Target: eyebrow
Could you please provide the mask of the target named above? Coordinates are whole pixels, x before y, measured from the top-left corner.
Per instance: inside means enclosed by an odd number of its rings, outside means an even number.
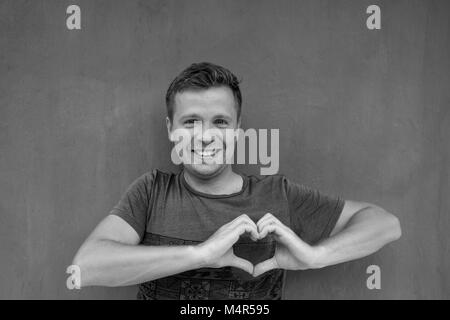
[[[187,118],[202,118],[199,114],[195,114],[195,113],[193,114],[187,114],[181,117],[180,120],[183,120]]]
[[[230,121],[232,120],[232,117],[228,116],[229,115],[220,114],[216,116],[215,115],[214,119],[221,118],[223,118]]]
[[[184,115],[181,117],[180,118],[181,121],[184,120],[188,118],[197,118],[202,119],[202,116],[198,114],[194,113],[192,114],[188,114]],[[213,119],[223,118],[230,121],[232,120],[232,117],[229,116],[224,114],[219,114],[215,116],[214,115]]]

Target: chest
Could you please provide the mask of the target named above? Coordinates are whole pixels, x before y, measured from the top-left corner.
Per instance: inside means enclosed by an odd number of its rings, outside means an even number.
[[[174,238],[197,241],[204,241],[219,228],[242,214],[247,214],[255,223],[267,213],[269,212],[277,217],[283,223],[289,226],[290,224],[288,204],[285,200],[278,197],[269,195],[263,196],[259,195],[250,197],[212,198],[199,197],[194,195],[183,193],[174,194],[168,193],[164,198],[158,197],[153,203],[146,231],[150,233],[162,235]]]

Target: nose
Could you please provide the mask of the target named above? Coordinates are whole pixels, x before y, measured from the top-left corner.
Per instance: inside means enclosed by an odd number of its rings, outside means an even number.
[[[213,135],[211,131],[212,130],[207,130],[209,129],[206,125],[203,129],[202,135],[201,139],[204,146],[207,145],[211,144],[215,139],[214,133]]]
[[[194,127],[194,135],[196,144],[200,144],[200,142],[203,146],[208,145],[215,141],[215,136],[213,130],[210,130],[210,126],[206,123],[200,123]]]

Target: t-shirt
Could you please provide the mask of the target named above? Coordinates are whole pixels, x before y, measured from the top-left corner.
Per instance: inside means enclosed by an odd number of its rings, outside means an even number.
[[[243,179],[243,185],[240,191],[225,195],[215,195],[203,193],[195,190],[187,183],[182,169],[176,173],[168,173],[156,170],[143,174],[130,185],[117,204],[109,213],[123,218],[139,235],[141,245],[158,246],[187,245],[196,245],[206,240],[223,225],[245,213],[256,223],[262,217],[269,212],[294,231],[301,239],[312,245],[329,236],[337,221],[344,205],[344,199],[325,195],[316,190],[288,180],[284,175],[256,176],[239,173]],[[285,274],[285,270],[275,269],[266,272],[258,277],[254,277],[241,269],[233,267],[201,268],[180,273],[140,284],[137,299],[170,299],[185,300],[208,299],[264,299],[275,300],[282,299]],[[243,234],[233,247],[235,255],[246,259],[255,265],[273,256],[277,245],[270,233],[266,238],[255,242]]]

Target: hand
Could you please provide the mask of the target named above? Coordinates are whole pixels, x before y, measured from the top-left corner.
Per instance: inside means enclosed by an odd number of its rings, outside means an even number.
[[[256,277],[272,269],[279,268],[289,270],[303,270],[317,267],[317,261],[322,253],[320,247],[312,247],[298,237],[290,228],[286,226],[270,213],[266,213],[257,223],[259,239],[262,239],[271,233],[276,241],[276,249],[273,257],[254,266],[253,276]]]
[[[219,268],[227,266],[237,267],[253,275],[254,268],[253,264],[249,261],[236,256],[233,251],[233,246],[239,239],[242,234],[249,233],[252,240],[257,241],[259,236],[256,224],[245,214],[243,214],[220,228],[207,240],[197,246],[202,260],[205,267]]]

